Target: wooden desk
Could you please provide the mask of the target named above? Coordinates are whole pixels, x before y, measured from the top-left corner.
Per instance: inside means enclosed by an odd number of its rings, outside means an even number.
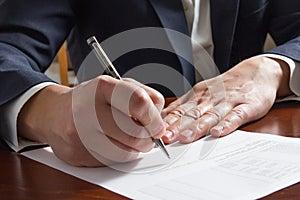
[[[107,199],[122,200],[126,198],[95,185],[86,182],[31,160],[23,156],[5,149],[0,149],[0,193],[1,199],[9,200],[12,199],[23,199],[21,200],[33,199],[54,200],[52,199],[68,200],[103,199]],[[242,130],[251,131],[262,132],[293,137],[300,137],[300,102],[291,102],[285,103],[276,104],[268,114],[262,119],[250,124],[246,125],[241,128]],[[268,196],[262,199],[298,199],[300,196],[300,183],[299,183],[279,191]]]

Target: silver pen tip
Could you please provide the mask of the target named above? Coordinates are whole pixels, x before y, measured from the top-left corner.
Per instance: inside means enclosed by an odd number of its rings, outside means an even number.
[[[155,143],[164,153],[170,160],[171,158],[171,157],[166,148],[166,147],[163,142],[162,139],[153,139],[152,137],[152,139]]]
[[[171,158],[168,152],[166,150],[166,154],[169,159],[171,159]]]

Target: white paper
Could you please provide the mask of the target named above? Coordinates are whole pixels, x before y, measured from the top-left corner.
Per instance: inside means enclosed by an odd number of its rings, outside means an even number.
[[[190,145],[186,145],[174,144],[166,147],[171,154],[172,160],[167,160],[159,150],[155,150],[147,154],[143,154],[139,160],[133,163],[113,166],[113,168],[106,167],[98,168],[83,168],[73,167],[56,158],[49,147],[23,153],[23,155],[84,180],[106,188],[120,194],[133,199],[151,200],[158,199],[192,199],[257,199],[296,183],[300,181],[300,138],[291,138],[266,134],[240,131],[237,131],[225,137],[217,139],[208,136]]]

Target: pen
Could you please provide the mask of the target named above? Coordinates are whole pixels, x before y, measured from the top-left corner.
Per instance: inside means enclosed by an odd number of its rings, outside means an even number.
[[[89,38],[88,37],[87,42],[95,52],[97,57],[105,68],[106,73],[117,79],[122,80],[121,76],[119,74],[106,54],[98,42],[95,36],[93,36]],[[170,156],[161,138],[158,139],[151,137],[153,142],[163,151],[166,156],[170,159]]]

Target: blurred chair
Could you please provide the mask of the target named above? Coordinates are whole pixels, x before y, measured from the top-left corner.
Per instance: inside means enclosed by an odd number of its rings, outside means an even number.
[[[67,48],[67,43],[65,42],[61,47],[57,54],[57,56],[59,67],[60,78],[61,84],[67,86],[71,86],[69,82],[68,72],[71,68],[72,70],[72,66],[69,55]]]

